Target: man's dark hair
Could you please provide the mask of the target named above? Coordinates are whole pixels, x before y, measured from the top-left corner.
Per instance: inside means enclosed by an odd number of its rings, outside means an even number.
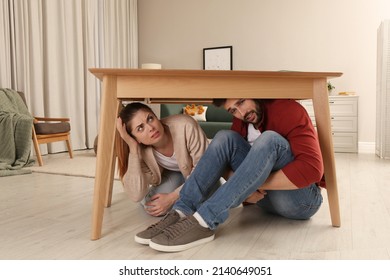
[[[217,107],[221,107],[226,103],[227,99],[213,99],[212,104]],[[253,99],[254,101],[257,105],[259,112],[263,112],[264,111],[264,107],[263,100],[259,99]]]
[[[223,106],[226,102],[227,99],[213,99],[213,100],[212,104],[217,107],[219,107]]]

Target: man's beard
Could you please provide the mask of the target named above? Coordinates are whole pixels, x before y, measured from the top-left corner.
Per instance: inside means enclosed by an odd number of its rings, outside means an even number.
[[[256,106],[256,109],[246,113],[244,117],[244,121],[248,123],[250,123],[256,126],[259,125],[262,119],[262,110],[260,104],[261,103],[255,102]],[[255,115],[255,119],[252,121],[246,119],[253,113]]]

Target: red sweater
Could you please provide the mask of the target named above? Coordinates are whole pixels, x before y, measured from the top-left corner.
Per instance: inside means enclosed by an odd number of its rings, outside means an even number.
[[[263,104],[263,120],[258,129],[262,132],[269,130],[275,131],[288,140],[290,147],[295,158],[293,161],[282,168],[283,173],[287,176],[290,181],[300,188],[305,187],[313,183],[317,183],[324,186],[324,182],[319,183],[323,175],[323,163],[322,156],[318,140],[317,134],[305,109],[297,102],[293,100],[287,100],[281,99],[273,100],[269,100],[262,100]],[[236,118],[233,118],[232,130],[236,131],[242,135],[246,140],[248,124]]]

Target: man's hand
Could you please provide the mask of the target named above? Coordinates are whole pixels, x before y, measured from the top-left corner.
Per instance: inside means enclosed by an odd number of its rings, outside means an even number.
[[[257,191],[251,194],[244,202],[248,203],[252,203],[252,204],[256,203],[260,200],[264,198],[267,193],[266,191],[262,190],[257,190]]]

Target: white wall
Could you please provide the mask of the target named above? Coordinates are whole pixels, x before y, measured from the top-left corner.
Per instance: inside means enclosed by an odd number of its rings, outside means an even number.
[[[384,0],[191,0],[139,0],[138,4],[139,30],[139,64],[153,62],[162,64],[164,69],[202,69],[202,48],[229,45],[233,45],[233,66],[235,70],[286,70],[309,71],[332,71],[344,73],[342,77],[332,80],[336,93],[340,91],[354,91],[360,96],[359,111],[359,142],[371,144],[375,141],[376,55],[376,33],[381,20],[390,19],[390,0]]]

